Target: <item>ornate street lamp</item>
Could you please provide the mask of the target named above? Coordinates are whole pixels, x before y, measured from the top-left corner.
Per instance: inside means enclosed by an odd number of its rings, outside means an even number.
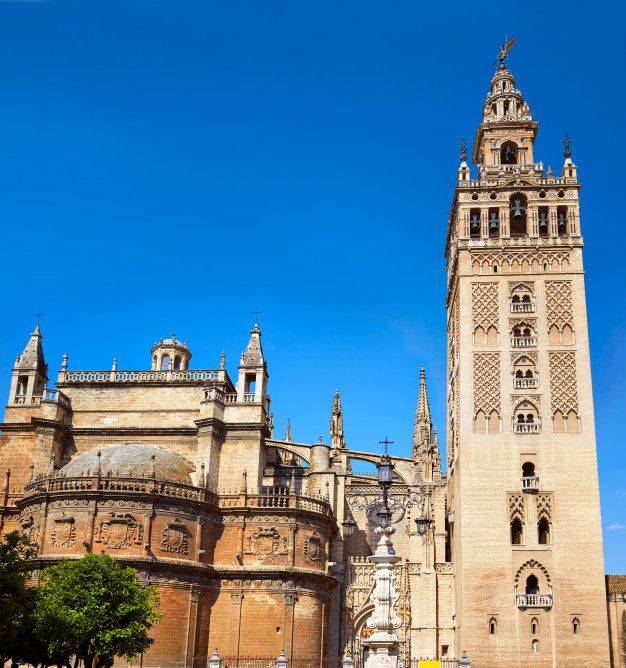
[[[351,517],[347,517],[342,524],[344,537],[349,537],[353,535],[357,524]]]
[[[383,501],[382,507],[378,512],[382,527],[389,526],[392,514],[389,508],[388,501],[388,490],[392,483],[393,479],[393,472],[394,466],[387,452],[387,446],[394,441],[389,441],[387,437],[379,443],[384,444],[385,448],[384,454],[381,457],[380,461],[376,464],[377,468],[377,475],[378,483],[382,489]]]

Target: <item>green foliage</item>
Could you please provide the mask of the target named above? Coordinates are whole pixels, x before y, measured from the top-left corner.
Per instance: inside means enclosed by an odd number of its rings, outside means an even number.
[[[76,655],[83,659],[86,667],[112,666],[115,655],[131,660],[138,654],[148,649],[153,642],[147,633],[153,624],[159,620],[160,616],[156,609],[159,600],[154,587],[143,588],[138,581],[135,570],[121,566],[116,560],[107,555],[86,554],[81,560],[63,562],[45,570],[41,577],[42,582],[34,616],[36,634],[47,641],[47,648],[50,654],[67,656]]]
[[[10,659],[18,660],[22,658],[24,639],[23,629],[27,626],[30,614],[34,606],[36,595],[33,590],[26,586],[27,575],[31,567],[29,561],[37,554],[37,546],[19,531],[14,531],[5,535],[0,545],[0,666]]]

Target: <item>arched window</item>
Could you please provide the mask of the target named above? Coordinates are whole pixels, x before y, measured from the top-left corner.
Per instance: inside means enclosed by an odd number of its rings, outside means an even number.
[[[537,654],[539,653],[539,642],[537,639],[533,639],[532,644],[532,653]]]
[[[162,356],[161,361],[161,370],[169,370],[170,366],[170,355],[166,354]]]
[[[480,209],[475,208],[470,210],[470,238],[475,239],[481,238],[481,214]]]
[[[539,622],[537,618],[535,617],[534,616],[531,620],[531,634],[533,635],[537,635],[538,633],[539,626]]]
[[[517,517],[512,520],[510,525],[511,537],[511,545],[523,545],[523,524],[521,520]]]
[[[527,231],[527,211],[528,209],[526,196],[521,193],[514,193],[509,200],[510,220],[510,233],[511,237],[517,237],[526,235]]]
[[[577,636],[580,632],[580,622],[579,618],[575,617],[572,620],[572,633]]]
[[[178,355],[177,354],[174,358],[174,362],[173,366],[174,370],[180,370],[181,366],[181,357]]]
[[[501,164],[506,165],[517,164],[518,160],[518,148],[515,142],[509,141],[503,143],[500,150],[500,160]]]
[[[539,584],[538,579],[533,573],[527,577],[526,582],[525,591],[526,595],[539,595]]]
[[[550,523],[547,517],[541,517],[538,522],[537,526],[538,530],[538,543],[544,545],[550,544]]]
[[[497,621],[495,617],[491,617],[489,620],[488,628],[489,632],[490,635],[494,635],[496,634],[497,626]]]
[[[535,476],[535,465],[531,462],[525,462],[522,466],[522,473],[523,477],[530,477]]]

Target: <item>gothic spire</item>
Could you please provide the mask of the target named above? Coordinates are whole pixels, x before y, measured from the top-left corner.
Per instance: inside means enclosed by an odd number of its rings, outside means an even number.
[[[334,397],[330,423],[330,430],[331,444],[333,448],[340,448],[345,447],[343,424],[343,417],[342,408],[339,390],[337,389]]]
[[[47,377],[47,366],[45,362],[42,344],[42,337],[39,323],[37,323],[35,329],[31,334],[28,342],[22,354],[17,357],[14,369],[25,370],[34,370],[38,371]]]
[[[292,434],[292,430],[290,420],[288,417],[287,424],[284,439],[282,439],[286,442],[291,442],[293,441]]]
[[[417,458],[424,446],[429,445],[431,441],[432,429],[432,423],[426,383],[425,371],[423,365],[420,368],[420,381],[416,413],[414,424],[413,445],[413,457]]]
[[[264,359],[261,343],[261,332],[257,322],[251,330],[249,341],[245,350],[241,357],[241,366],[253,367],[256,366],[263,366],[265,362]]]

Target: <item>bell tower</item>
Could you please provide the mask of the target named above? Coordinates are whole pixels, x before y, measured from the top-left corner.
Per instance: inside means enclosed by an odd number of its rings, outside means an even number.
[[[464,141],[448,226],[446,247],[447,277],[448,382],[447,387],[448,513],[455,578],[456,624],[456,656],[467,650],[474,666],[609,666],[601,526],[579,208],[579,184],[567,137],[562,175],[556,176],[535,158],[538,126],[505,61],[510,46],[501,50],[498,69],[492,79],[471,155],[478,172],[473,178]]]

